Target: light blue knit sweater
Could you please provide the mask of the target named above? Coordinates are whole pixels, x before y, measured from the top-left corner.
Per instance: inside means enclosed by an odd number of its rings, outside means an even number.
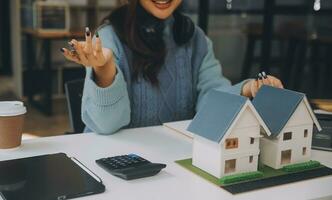
[[[117,67],[117,73],[114,82],[107,88],[99,88],[94,81],[93,72],[91,68],[87,68],[82,103],[82,120],[86,124],[87,130],[103,134],[112,134],[124,127],[137,127],[159,125],[165,122],[189,119],[191,119],[199,108],[206,93],[212,89],[217,89],[231,93],[240,94],[244,82],[232,86],[229,80],[222,75],[222,69],[220,63],[215,58],[211,41],[205,35],[197,26],[194,35],[189,43],[180,47],[175,44],[172,34],[172,29],[173,19],[168,19],[164,34],[164,39],[167,45],[168,52],[165,63],[158,76],[160,84],[159,88],[153,86],[141,77],[136,81],[132,81],[131,76],[132,54],[128,47],[121,42],[113,30],[112,25],[104,25],[98,31],[104,47],[112,49]]]

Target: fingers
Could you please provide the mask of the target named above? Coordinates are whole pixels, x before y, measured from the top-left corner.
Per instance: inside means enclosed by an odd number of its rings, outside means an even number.
[[[268,76],[267,81],[268,79],[269,84],[267,84],[273,87],[276,87],[275,78],[271,76]]]
[[[264,86],[263,79],[264,78],[261,78],[257,79],[256,83],[257,81],[257,86],[258,90],[263,84]]]
[[[79,58],[81,62],[81,64],[85,65],[86,67],[88,64],[88,59],[84,51],[84,46],[83,44],[78,42],[77,40],[73,39],[69,44],[76,50]]]
[[[93,51],[92,38],[91,33],[88,27],[86,27],[85,32],[85,36],[86,40],[85,42],[84,49],[83,49],[85,54],[86,54],[87,59],[90,60],[94,59]]]
[[[95,55],[95,57],[98,61],[103,63],[105,59],[103,52],[101,40],[99,37],[99,35],[97,31],[96,33],[95,48],[94,57]]]
[[[272,87],[283,88],[284,88],[282,82],[277,78],[273,76],[267,76],[266,82],[264,82],[264,84],[269,83],[266,85],[271,85]]]
[[[253,97],[255,97],[257,93],[259,88],[258,87],[258,80],[253,80],[251,83],[250,88],[252,96]]]
[[[77,40],[73,39],[68,43],[71,47],[72,50],[69,50],[65,48],[62,48],[61,50],[64,55],[68,60],[76,62],[79,64],[81,64],[87,66],[91,63],[91,61],[95,60],[94,58],[94,54],[93,49],[91,32],[90,32],[89,28],[86,28],[85,33],[86,41],[78,42]]]
[[[281,81],[277,78],[273,76],[267,75],[264,71],[260,73],[257,76],[258,85],[259,89],[262,85],[269,85],[273,87],[283,88],[283,85]]]
[[[252,80],[245,85],[243,94],[246,96],[250,97],[255,97],[260,88],[264,85],[269,85],[273,87],[283,88],[283,85],[281,81],[277,78],[276,77],[267,75],[265,72],[263,72],[258,74],[256,79]],[[248,92],[250,92],[249,96],[248,93]]]
[[[266,77],[262,79],[263,84],[265,85],[269,85],[273,86],[273,82],[269,76],[266,76]]]
[[[101,38],[100,40],[99,35],[97,31],[96,33],[95,36],[96,34],[95,45],[95,52],[96,54],[101,53],[102,53],[102,49]]]
[[[283,88],[284,88],[284,87],[281,81],[278,79],[274,77],[273,76],[273,81],[274,87]]]
[[[263,83],[258,85],[260,86],[258,87],[261,87],[263,85],[272,85],[271,81],[266,73],[264,71],[260,73],[257,75],[257,78],[259,83]]]
[[[277,84],[278,82],[278,87],[283,89],[284,87],[284,86],[280,80],[278,78]]]
[[[80,64],[80,61],[77,55],[78,54],[76,54],[65,48],[61,48],[60,50],[63,54],[65,57],[65,58],[69,60],[77,63]]]
[[[258,74],[256,80],[253,80],[251,86],[251,91],[252,97],[255,97],[260,88],[264,85],[271,85],[271,81],[268,78],[268,77],[265,72],[263,72]]]
[[[69,42],[70,48],[68,49],[63,48],[61,50],[66,58],[71,61],[77,62],[77,63],[85,66],[95,67],[104,66],[111,58],[112,60],[112,52],[110,49],[104,48],[102,47],[102,43],[100,38],[98,32],[96,32],[96,37],[95,42],[92,38],[92,36],[91,32],[88,27],[85,30],[85,41],[80,42],[74,39]]]

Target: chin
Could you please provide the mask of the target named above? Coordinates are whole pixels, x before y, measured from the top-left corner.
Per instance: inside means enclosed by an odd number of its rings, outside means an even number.
[[[140,0],[140,2],[144,9],[151,13],[154,16],[160,19],[165,19],[172,15],[172,14],[180,4],[183,1],[181,0]]]

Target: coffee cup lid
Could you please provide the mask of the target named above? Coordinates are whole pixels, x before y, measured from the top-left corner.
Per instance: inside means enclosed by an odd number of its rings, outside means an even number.
[[[26,113],[26,108],[23,103],[24,102],[16,101],[0,101],[0,116],[4,117],[13,116],[21,115]]]

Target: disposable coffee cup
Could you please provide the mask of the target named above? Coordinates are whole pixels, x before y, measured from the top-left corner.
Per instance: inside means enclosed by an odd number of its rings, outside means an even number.
[[[26,112],[26,108],[23,103],[24,102],[14,101],[0,101],[0,149],[10,149],[18,147],[21,145],[22,137],[22,133],[24,121],[24,116]]]

